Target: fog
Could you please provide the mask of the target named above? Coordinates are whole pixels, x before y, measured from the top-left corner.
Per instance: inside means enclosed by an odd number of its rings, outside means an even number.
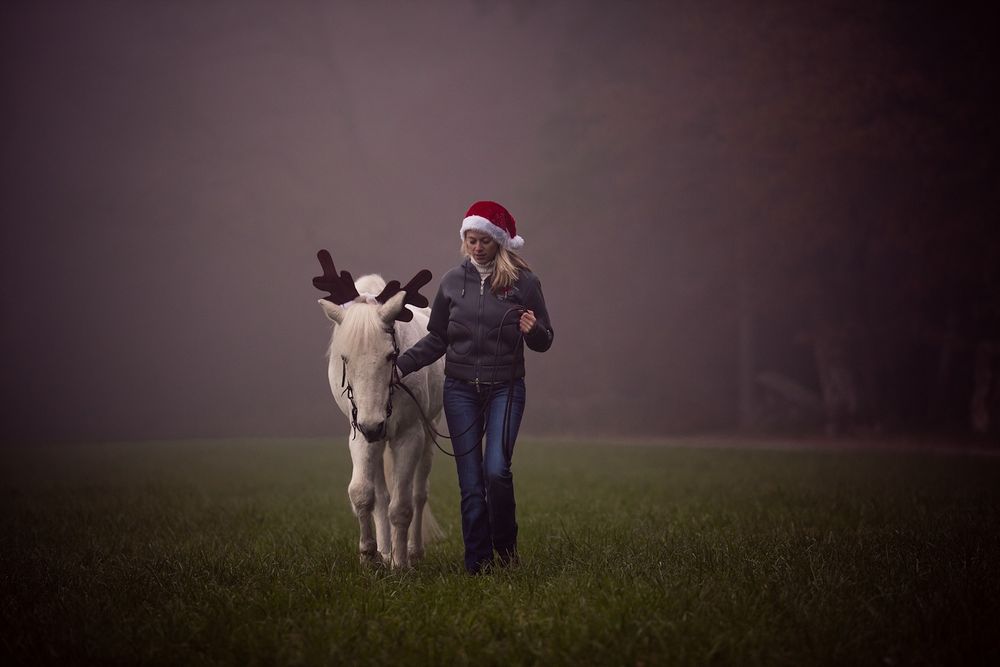
[[[89,440],[227,435],[343,435],[347,421],[334,406],[326,378],[325,348],[331,331],[311,284],[318,248],[329,248],[339,268],[404,280],[429,268],[435,276],[424,292],[432,298],[440,277],[460,259],[458,230],[466,208],[478,198],[502,202],[516,218],[525,257],[540,277],[556,336],[544,355],[527,352],[528,407],[521,432],[530,434],[653,435],[737,428],[902,431],[974,429],[969,421],[984,369],[1000,377],[996,49],[983,16],[955,10],[940,15],[901,4],[491,2],[408,3],[4,3],[0,51],[2,52],[2,342],[4,351],[5,440]],[[986,377],[984,435],[998,432],[1000,381]],[[852,400],[830,398],[850,377]]]

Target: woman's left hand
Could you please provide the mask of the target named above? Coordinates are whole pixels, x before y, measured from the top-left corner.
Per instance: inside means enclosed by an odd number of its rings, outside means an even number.
[[[519,325],[520,331],[524,334],[530,333],[536,325],[536,320],[534,312],[531,310],[527,310],[520,316]]]

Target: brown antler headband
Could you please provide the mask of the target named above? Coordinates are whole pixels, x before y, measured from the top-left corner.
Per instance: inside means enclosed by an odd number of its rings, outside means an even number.
[[[354,284],[353,278],[349,272],[343,270],[338,274],[330,253],[323,249],[318,252],[318,258],[323,270],[323,275],[314,277],[312,282],[316,288],[329,293],[325,299],[338,305],[342,305],[353,301],[360,296]],[[422,269],[402,288],[398,280],[390,280],[375,299],[380,303],[385,303],[401,290],[405,291],[404,303],[418,307],[426,307],[429,303],[427,298],[418,291],[433,278],[430,271]],[[412,312],[404,306],[397,315],[396,320],[405,322],[412,320]]]

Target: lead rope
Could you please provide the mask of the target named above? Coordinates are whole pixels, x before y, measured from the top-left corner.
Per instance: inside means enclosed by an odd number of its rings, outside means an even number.
[[[393,364],[392,379],[397,381],[398,386],[411,398],[426,429],[435,445],[442,453],[453,458],[457,458],[467,455],[479,447],[481,443],[477,442],[466,451],[459,454],[449,452],[440,445],[435,436],[452,440],[468,432],[489,409],[496,389],[496,362],[499,356],[499,349],[504,323],[511,312],[521,312],[521,307],[507,309],[502,318],[497,337],[494,358],[494,364],[490,391],[479,414],[473,419],[468,427],[456,435],[448,435],[438,432],[434,427],[422,409],[418,400],[407,386],[396,378],[395,364]],[[502,435],[502,445],[508,466],[512,457],[513,443],[509,443],[510,419],[512,413],[513,393],[515,378],[515,369],[512,365],[504,416]],[[515,359],[519,350],[523,349],[524,335],[519,333],[514,350]],[[392,332],[393,344],[398,357],[398,345],[393,328]]]

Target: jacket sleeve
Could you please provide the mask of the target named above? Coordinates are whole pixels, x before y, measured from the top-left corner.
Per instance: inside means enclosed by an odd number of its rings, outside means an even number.
[[[525,341],[529,349],[538,352],[544,352],[549,349],[554,338],[554,333],[541,289],[540,281],[535,280],[533,286],[528,292],[524,302],[525,307],[533,311],[536,318],[536,326],[525,337]]]
[[[405,376],[435,362],[446,352],[448,343],[447,332],[449,316],[449,305],[447,297],[443,295],[442,288],[439,286],[431,311],[428,323],[428,333],[411,347],[400,355],[396,363],[401,377]]]

